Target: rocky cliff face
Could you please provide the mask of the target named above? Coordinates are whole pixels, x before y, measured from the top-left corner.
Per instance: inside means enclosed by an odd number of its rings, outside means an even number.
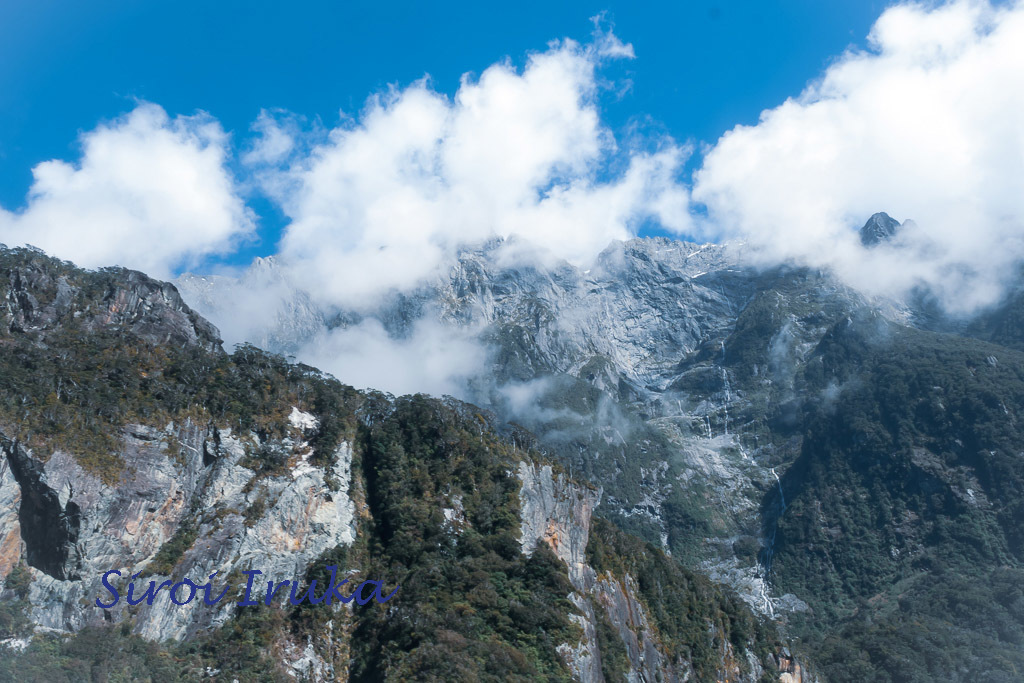
[[[29,335],[38,340],[46,340],[48,332],[62,328],[70,315],[86,333],[115,327],[152,343],[199,346],[212,351],[220,347],[219,330],[186,305],[173,285],[155,280],[139,272],[118,268],[105,269],[85,279],[73,268],[53,268],[44,255],[26,250],[31,256],[24,258],[12,257],[12,252],[4,250],[5,262],[0,267],[0,276],[5,282],[5,323],[10,331]]]
[[[254,568],[271,577],[300,577],[312,560],[329,548],[352,543],[354,536],[354,504],[349,497],[351,444],[343,442],[331,457],[328,471],[308,465],[309,449],[297,431],[295,439],[261,442],[253,433],[238,439],[227,430],[200,428],[188,422],[159,430],[140,425],[126,425],[124,437],[124,472],[120,481],[108,486],[84,470],[67,454],[57,450],[43,464],[17,442],[0,436],[7,471],[15,475],[0,478],[0,497],[14,503],[4,526],[7,568],[24,560],[32,576],[31,619],[39,627],[61,631],[76,631],[90,624],[131,619],[137,632],[153,640],[180,639],[227,620],[231,612],[203,609],[199,603],[179,608],[166,596],[132,610],[122,601],[108,612],[95,608],[94,600],[110,601],[111,595],[100,582],[105,572],[118,569],[123,580],[113,579],[119,592],[124,593],[130,576],[144,572],[137,584],[143,591],[148,582],[189,577],[200,585],[215,571],[223,578]],[[289,470],[278,476],[261,478],[241,464],[246,452],[243,438],[264,447],[306,450]],[[167,543],[188,528],[191,543],[166,573],[146,571]],[[266,577],[257,577],[255,594],[262,594]],[[331,474],[334,490],[324,481]]]
[[[583,632],[578,642],[561,644],[558,648],[578,681],[604,681],[606,668],[598,635],[604,624],[620,642],[625,664],[621,672],[627,680],[689,681],[697,676],[691,663],[684,657],[672,655],[657,627],[643,598],[635,577],[627,571],[619,574],[609,570],[599,571],[589,564],[587,553],[593,511],[600,501],[600,492],[588,486],[572,482],[562,473],[555,475],[551,467],[521,462],[517,473],[523,485],[520,491],[521,541],[523,552],[532,553],[540,542],[546,544],[567,567],[573,588],[571,599],[578,612],[571,617]],[[762,680],[765,666],[749,651],[744,658],[737,654],[728,639],[711,624],[711,631],[721,643],[720,666],[715,672],[715,680],[741,682]],[[788,681],[804,681],[799,663],[778,659],[773,661]],[[610,655],[605,644],[605,658]]]

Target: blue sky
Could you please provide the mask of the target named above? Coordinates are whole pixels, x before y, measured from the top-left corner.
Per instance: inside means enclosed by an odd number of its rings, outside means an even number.
[[[133,108],[137,99],[157,103],[173,115],[207,111],[240,140],[263,108],[281,108],[334,126],[340,109],[358,113],[367,96],[395,83],[404,86],[429,73],[433,89],[452,95],[465,71],[477,73],[506,56],[521,66],[526,53],[544,50],[549,40],[566,37],[586,41],[592,29],[589,18],[604,11],[617,36],[635,47],[636,60],[608,65],[602,76],[631,84],[627,93],[606,92],[600,102],[604,123],[616,131],[640,121],[678,139],[712,143],[732,125],[755,123],[760,112],[797,93],[850,45],[860,45],[885,4],[872,1],[832,1],[640,3],[593,2],[453,3],[216,2],[60,1],[0,2],[0,205],[12,211],[24,205],[33,166],[48,159],[76,160],[79,152],[78,134]],[[247,201],[258,213],[261,238],[228,258],[241,264],[256,254],[270,254],[285,219],[274,204],[251,194]]]

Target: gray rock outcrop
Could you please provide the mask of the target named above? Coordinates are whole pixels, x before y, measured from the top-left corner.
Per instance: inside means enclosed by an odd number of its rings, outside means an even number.
[[[334,490],[326,483],[327,471],[309,464],[310,452],[298,427],[294,436],[272,446],[303,452],[279,475],[262,477],[240,464],[246,453],[246,442],[260,443],[256,434],[233,435],[229,431],[186,423],[159,430],[130,424],[124,434],[124,475],[111,487],[85,471],[67,454],[57,450],[43,463],[16,442],[0,436],[5,458],[0,466],[0,500],[10,502],[0,525],[0,561],[9,568],[22,558],[31,570],[32,621],[42,628],[73,632],[90,623],[121,619],[131,614],[135,632],[154,640],[181,639],[199,630],[223,623],[233,613],[228,605],[212,610],[196,600],[186,606],[172,605],[166,591],[150,604],[129,608],[123,599],[108,611],[95,608],[94,601],[113,598],[100,581],[104,573],[114,569],[122,574],[112,582],[123,597],[131,576],[142,573],[135,583],[140,594],[151,581],[189,579],[201,585],[216,571],[214,596],[230,574],[259,568],[254,594],[261,595],[267,578],[301,578],[309,564],[325,550],[354,542],[356,512],[350,496],[352,445],[344,441],[329,460]],[[146,570],[163,546],[186,527],[194,529],[170,575],[149,575]],[[204,462],[204,453],[215,454]]]

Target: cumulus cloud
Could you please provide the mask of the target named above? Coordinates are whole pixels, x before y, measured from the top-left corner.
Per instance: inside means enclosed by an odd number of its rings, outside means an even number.
[[[89,268],[118,264],[140,269],[158,277],[168,277],[184,266],[194,266],[208,255],[228,252],[252,230],[253,221],[224,166],[227,140],[222,128],[207,115],[170,118],[162,108],[145,102],[123,117],[81,135],[82,156],[76,164],[53,160],[36,165],[26,207],[17,213],[0,209],[0,240],[10,245],[30,244]]]
[[[707,206],[709,219],[704,225],[708,235],[743,237],[752,248],[746,252],[765,263],[791,261],[832,268],[856,287],[874,293],[899,294],[924,284],[953,312],[967,312],[996,301],[1024,253],[1024,76],[1024,3],[995,7],[986,2],[963,0],[939,6],[906,3],[883,12],[869,35],[870,50],[846,52],[798,97],[762,113],[758,125],[734,127],[709,149],[694,179],[693,198]],[[913,220],[892,244],[869,250],[862,248],[853,229],[878,210]]]
[[[599,32],[588,46],[568,40],[552,43],[547,51],[531,55],[521,70],[506,61],[491,66],[475,79],[465,75],[451,100],[433,89],[427,80],[371,98],[362,114],[330,131],[325,141],[296,156],[283,171],[258,170],[268,191],[278,199],[291,220],[282,241],[280,257],[307,287],[326,303],[349,306],[372,305],[375,297],[391,289],[409,289],[445,263],[459,245],[513,235],[554,257],[581,264],[593,258],[614,239],[631,238],[640,222],[654,218],[668,229],[683,232],[691,228],[687,192],[676,176],[689,151],[665,138],[648,149],[623,149],[601,122],[596,102],[599,86],[595,70],[604,59],[632,57],[632,48],[608,33]],[[268,121],[260,125],[266,141],[256,149],[283,149],[285,133]]]

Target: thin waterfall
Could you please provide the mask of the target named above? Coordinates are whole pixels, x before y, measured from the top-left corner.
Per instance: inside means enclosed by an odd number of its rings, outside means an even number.
[[[770,471],[776,480],[779,493],[780,497],[781,507],[779,514],[780,516],[786,510],[786,505],[783,490],[781,486],[781,482],[779,477],[775,471],[774,466]]]

